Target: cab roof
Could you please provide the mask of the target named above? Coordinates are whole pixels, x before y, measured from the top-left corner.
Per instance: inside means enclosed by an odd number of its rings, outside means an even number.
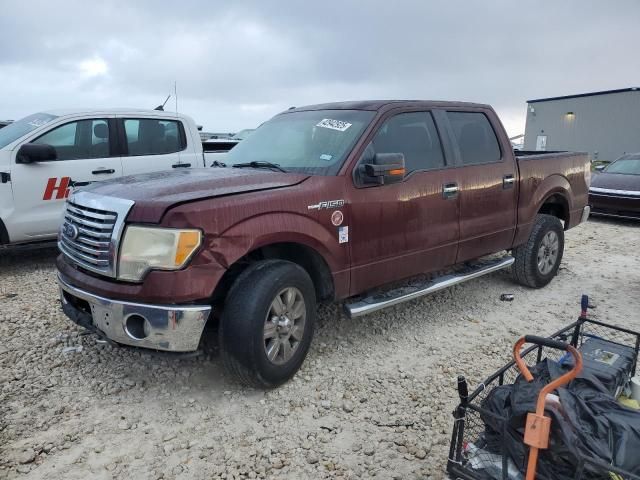
[[[184,115],[174,112],[148,109],[130,108],[69,108],[67,109],[59,109],[43,110],[43,113],[59,116],[84,115],[88,114],[92,115],[99,114],[107,115],[128,114],[143,114],[147,116],[170,117],[178,117]]]
[[[299,111],[326,110],[359,110],[378,111],[401,107],[416,107],[423,108],[446,107],[491,108],[489,105],[476,103],[464,102],[441,101],[425,100],[359,100],[357,101],[349,101],[328,103],[297,107],[292,107],[283,113]]]

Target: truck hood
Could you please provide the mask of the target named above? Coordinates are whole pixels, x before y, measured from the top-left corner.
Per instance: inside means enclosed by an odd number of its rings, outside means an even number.
[[[591,182],[591,187],[611,189],[614,190],[640,191],[640,175],[623,174],[602,172],[594,175]]]
[[[102,195],[132,200],[135,204],[128,218],[136,221],[159,222],[167,209],[178,204],[222,196],[281,188],[296,185],[307,179],[308,175],[292,173],[285,173],[247,168],[208,168],[204,169],[189,169],[167,172],[158,172],[124,177],[99,183],[83,188],[83,190]]]

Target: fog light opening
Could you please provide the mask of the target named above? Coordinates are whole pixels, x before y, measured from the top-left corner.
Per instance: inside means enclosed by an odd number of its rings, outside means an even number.
[[[140,315],[135,314],[128,316],[125,322],[124,329],[127,334],[133,339],[137,340],[141,340],[145,338],[149,335],[150,328],[149,327],[149,323],[146,318]]]

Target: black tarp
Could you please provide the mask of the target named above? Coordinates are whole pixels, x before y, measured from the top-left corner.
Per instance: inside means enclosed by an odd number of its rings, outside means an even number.
[[[546,413],[552,420],[549,448],[540,452],[537,470],[539,477],[562,480],[575,478],[581,458],[590,458],[640,476],[640,412],[620,405],[593,373],[586,370],[567,386],[557,390],[561,406],[548,405]],[[500,454],[503,448],[522,472],[526,471],[526,461],[529,447],[523,443],[524,427],[527,413],[535,411],[535,405],[540,388],[570,369],[546,358],[530,370],[535,379],[529,384],[521,374],[514,384],[499,386],[492,390],[482,403],[482,408],[492,413],[482,415],[488,451]],[[602,478],[607,475],[607,469],[597,468],[586,464],[582,479]],[[504,439],[502,431],[503,421],[507,422]]]

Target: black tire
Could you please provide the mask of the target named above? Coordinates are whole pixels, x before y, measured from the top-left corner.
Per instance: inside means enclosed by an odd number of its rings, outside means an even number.
[[[10,242],[8,232],[1,218],[0,221],[0,245],[7,244],[11,243]]]
[[[535,219],[531,233],[526,243],[515,248],[512,255],[515,257],[515,262],[512,268],[512,273],[515,280],[522,285],[534,288],[540,288],[546,286],[553,278],[557,273],[562,259],[564,247],[564,231],[563,226],[559,219],[551,215],[542,214],[538,214]],[[541,270],[538,261],[538,254],[541,248],[543,241],[549,232],[555,233],[558,246],[555,261],[549,263]]]
[[[249,267],[236,279],[227,296],[222,312],[219,333],[220,349],[225,369],[245,385],[260,388],[272,388],[283,384],[295,375],[305,359],[312,339],[316,313],[316,302],[314,285],[308,273],[300,266],[291,262],[279,260],[264,260],[256,263]],[[304,301],[304,306],[297,308],[305,314],[300,341],[291,340],[296,344],[292,356],[288,360],[280,359],[283,363],[279,364],[274,363],[266,356],[265,323],[276,296],[288,289],[296,289]]]

